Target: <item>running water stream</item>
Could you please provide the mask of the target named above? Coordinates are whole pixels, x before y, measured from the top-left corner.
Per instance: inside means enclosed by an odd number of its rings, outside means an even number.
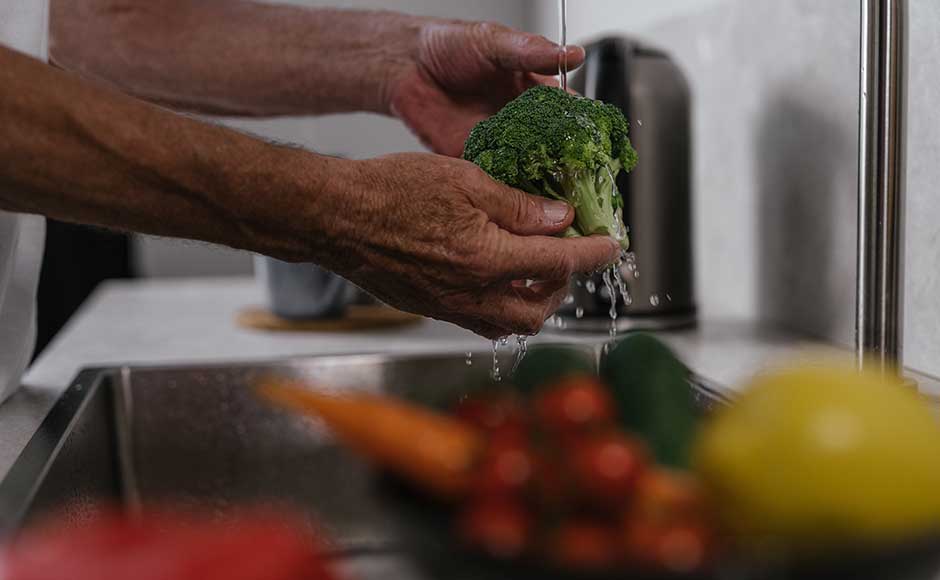
[[[568,67],[567,54],[567,4],[566,0],[559,0],[559,32],[561,51],[559,59],[559,82],[562,89],[566,91],[568,87],[567,80]]]
[[[567,79],[568,73],[567,34],[567,0],[559,0],[559,30],[560,50],[558,66],[559,83],[562,89],[567,91],[568,87]],[[499,352],[502,347],[508,345],[508,337],[492,340],[492,364],[491,377],[494,382],[501,382],[503,378],[499,363]],[[516,339],[516,346],[510,373],[515,371],[526,355],[528,349],[527,336],[519,335]],[[471,353],[467,352],[466,365],[472,365]],[[593,282],[589,281],[589,292],[594,293]],[[612,286],[610,286],[611,297],[616,297]],[[615,318],[616,315],[616,305],[611,308]],[[570,297],[565,303],[570,304],[574,297]],[[583,314],[583,308],[578,310]],[[622,284],[622,280],[619,280],[618,284]],[[560,317],[553,317],[561,321]],[[619,279],[619,274],[615,277]]]
[[[500,371],[498,355],[501,344],[501,339],[494,339],[492,342],[492,362],[491,377],[493,381],[498,383],[501,382],[502,378]]]

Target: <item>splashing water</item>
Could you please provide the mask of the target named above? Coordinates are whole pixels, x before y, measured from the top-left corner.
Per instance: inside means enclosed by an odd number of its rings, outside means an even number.
[[[614,218],[613,222],[614,230],[611,235],[622,244],[628,239],[629,228],[623,224],[622,209],[616,209],[614,212]],[[617,186],[616,180],[609,168],[606,168],[607,177],[612,185],[614,199],[615,198],[621,195]]]
[[[492,362],[491,377],[493,381],[498,383],[502,381],[503,375],[499,360],[499,352],[501,348],[507,346],[510,340],[509,335],[492,340]],[[516,345],[513,351],[513,362],[510,368],[510,375],[514,373],[525,357],[528,350],[528,346],[527,342],[529,337],[524,335],[515,335],[515,339]],[[472,353],[468,352],[466,361],[467,365],[471,365],[471,359]]]
[[[617,294],[614,279],[620,277],[616,266],[611,266],[604,271],[602,275],[603,280],[610,299],[610,305],[609,314],[611,319],[610,332],[611,339],[617,335],[617,320],[618,316],[617,305]]]
[[[518,335],[516,338],[517,346],[511,371],[512,374],[514,374],[525,357],[527,353],[527,341],[528,337],[523,335]]]
[[[492,342],[492,354],[493,352],[491,375],[492,380],[497,383],[501,382],[502,378],[500,371],[498,355],[501,344],[503,339],[494,339]]]
[[[563,329],[566,327],[566,323],[563,317],[556,315],[554,315],[547,319],[546,324],[547,324],[557,329]]]
[[[636,254],[633,252],[627,252],[623,254],[624,268],[628,274],[632,274],[634,279],[639,279],[640,276],[639,269],[636,262]]]
[[[624,256],[619,264],[615,266],[614,279],[619,293],[625,307],[630,307],[633,303],[633,298],[623,278],[622,271],[622,264],[626,263],[626,256],[629,254],[624,254]]]

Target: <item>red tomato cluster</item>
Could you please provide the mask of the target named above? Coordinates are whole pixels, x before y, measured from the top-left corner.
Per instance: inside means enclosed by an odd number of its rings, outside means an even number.
[[[596,377],[581,375],[567,378],[538,391],[530,402],[511,392],[483,394],[463,400],[455,407],[455,416],[489,433],[488,445],[475,466],[473,492],[462,508],[456,524],[461,538],[472,547],[500,559],[530,558],[569,570],[599,572],[629,567],[685,572],[697,571],[707,564],[715,547],[699,489],[691,476],[657,467],[640,439],[617,426],[615,408],[608,389]]]

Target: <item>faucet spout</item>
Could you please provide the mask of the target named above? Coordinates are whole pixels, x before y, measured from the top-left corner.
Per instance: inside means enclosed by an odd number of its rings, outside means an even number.
[[[873,368],[882,372],[898,372],[902,366],[903,316],[904,201],[906,176],[907,36],[908,0],[861,0],[861,52],[859,146],[859,174],[856,347],[860,367]]]

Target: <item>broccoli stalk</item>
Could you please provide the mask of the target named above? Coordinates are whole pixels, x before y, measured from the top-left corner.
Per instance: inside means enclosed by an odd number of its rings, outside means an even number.
[[[619,167],[613,167],[617,170],[612,172],[611,167],[606,166],[596,171],[587,171],[573,172],[567,175],[562,183],[565,194],[565,200],[575,208],[576,212],[575,224],[578,231],[583,235],[608,235],[620,241],[625,248],[629,243],[622,220],[622,200],[612,176],[619,172]],[[616,166],[620,164],[616,161],[610,165]]]
[[[628,124],[622,113],[614,107],[592,100],[571,95],[555,88],[535,87],[510,103],[494,116],[475,127],[466,143],[464,157],[478,165],[495,179],[533,194],[564,201],[576,208],[575,222],[561,235],[568,237],[599,234],[613,236],[626,250],[629,242],[622,216],[623,201],[616,187],[616,179],[621,170],[631,171],[637,163],[637,156],[627,136]]]

